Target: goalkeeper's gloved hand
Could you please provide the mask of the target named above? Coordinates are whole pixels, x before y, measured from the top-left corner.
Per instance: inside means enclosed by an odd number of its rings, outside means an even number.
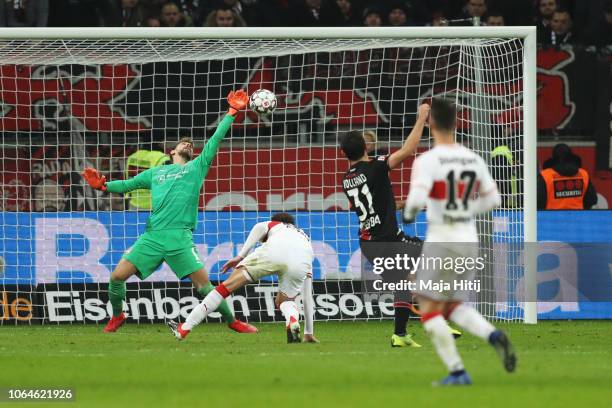
[[[107,189],[105,184],[106,182],[106,177],[99,174],[96,169],[92,168],[86,168],[82,174],[85,179],[92,188],[97,190],[106,191]]]
[[[238,112],[246,107],[248,102],[248,97],[245,91],[241,89],[235,92],[231,91],[228,95],[227,100],[230,106],[228,110],[228,115],[235,116]]]

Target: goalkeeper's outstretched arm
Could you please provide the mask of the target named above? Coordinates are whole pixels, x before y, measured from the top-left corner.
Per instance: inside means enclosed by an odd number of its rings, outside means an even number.
[[[86,168],[82,174],[85,179],[93,189],[115,193],[124,193],[139,189],[151,189],[151,169],[142,172],[136,176],[127,180],[118,180],[106,182],[106,177],[99,174],[96,169],[90,168]]]
[[[245,108],[249,98],[243,90],[239,90],[235,92],[231,91],[228,96],[227,99],[230,106],[228,112],[219,124],[211,137],[206,144],[201,154],[195,160],[198,165],[202,169],[205,176],[215,157],[219,147],[220,143],[230,129],[235,116],[240,110]]]

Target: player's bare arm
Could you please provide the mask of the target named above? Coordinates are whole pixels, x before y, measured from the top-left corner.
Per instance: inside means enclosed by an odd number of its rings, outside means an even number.
[[[390,155],[388,161],[389,168],[393,169],[399,166],[402,162],[415,153],[423,133],[430,111],[430,106],[427,104],[423,104],[418,107],[417,119],[413,128],[408,137],[400,149]]]
[[[265,238],[268,231],[267,224],[268,223],[262,222],[255,225],[252,229],[240,252],[233,258],[228,261],[222,266],[221,270],[222,274],[228,272],[231,268],[235,268],[258,242],[262,242]]]

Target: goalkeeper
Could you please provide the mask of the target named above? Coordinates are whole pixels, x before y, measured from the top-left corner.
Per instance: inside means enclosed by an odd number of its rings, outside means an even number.
[[[165,261],[180,280],[189,277],[199,294],[204,297],[214,289],[193,242],[193,231],[196,226],[200,193],[202,184],[215,157],[219,144],[230,128],[236,113],[245,107],[249,99],[244,91],[230,92],[227,98],[230,108],[199,156],[192,161],[193,145],[191,138],[182,138],[170,153],[172,158],[172,164],[151,168],[130,179],[106,182],[105,176],[100,176],[96,170],[91,168],[85,169],[83,176],[92,188],[113,193],[124,193],[138,189],[150,189],[152,198],[152,212],[147,222],[146,231],[124,255],[111,275],[108,294],[112,306],[113,316],[104,329],[105,332],[114,332],[127,320],[123,311],[123,303],[126,293],[126,280],[135,275],[144,280],[149,276]],[[232,330],[242,333],[253,333],[258,331],[255,327],[235,319],[227,303],[223,303],[218,309]]]

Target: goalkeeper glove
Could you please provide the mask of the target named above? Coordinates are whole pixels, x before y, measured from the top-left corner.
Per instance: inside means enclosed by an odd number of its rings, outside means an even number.
[[[92,168],[86,168],[82,174],[84,178],[92,188],[97,190],[106,191],[107,189],[105,185],[106,181],[105,176],[100,176],[96,169]]]
[[[241,110],[245,108],[248,102],[248,97],[244,90],[239,90],[235,92],[231,91],[228,95],[227,100],[230,106],[228,110],[228,115],[234,116]]]

